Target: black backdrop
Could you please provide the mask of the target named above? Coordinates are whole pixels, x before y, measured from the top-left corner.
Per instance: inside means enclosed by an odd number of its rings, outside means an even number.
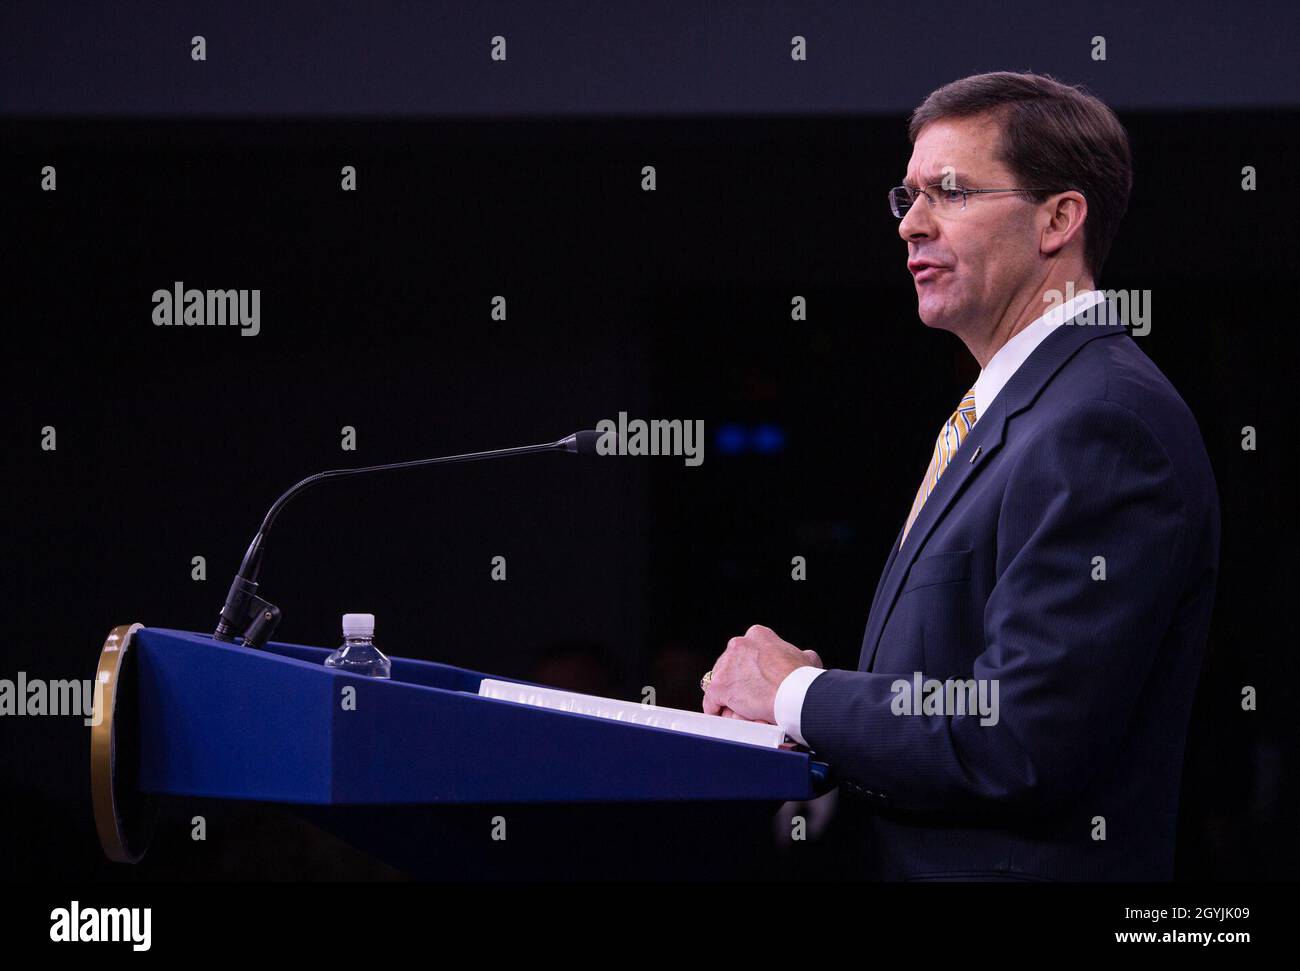
[[[263,570],[264,593],[286,613],[275,639],[333,645],[343,610],[374,610],[380,646],[391,652],[632,697],[654,684],[661,704],[696,704],[693,682],[732,635],[761,622],[835,666],[854,667],[872,590],[925,463],[934,431],[977,372],[957,338],[921,326],[885,190],[899,181],[909,153],[902,116],[481,120],[10,120],[3,122],[6,338],[4,677],[90,678],[104,634],[119,622],[210,631],[230,577],[267,505],[289,483],[322,469],[545,441],[626,410],[631,416],[703,419],[710,434],[702,467],[667,458],[585,463],[558,455],[325,484],[295,500],[276,525]],[[1152,291],[1152,333],[1138,340],[1180,390],[1202,424],[1225,512],[1223,558],[1211,651],[1191,727],[1179,844],[1180,877],[1286,876],[1300,859],[1295,828],[1297,661],[1290,621],[1296,515],[1282,470],[1292,439],[1293,314],[1285,292],[1295,206],[1283,183],[1300,146],[1296,113],[1128,114],[1138,171],[1132,206],[1100,285]],[[179,859],[190,806],[169,807],[153,854],[131,872],[101,862],[89,814],[87,733],[78,719],[5,718],[0,756],[0,865],[27,879],[392,875],[288,814],[216,805],[210,844]],[[152,325],[150,293],[180,280],[189,288],[261,288],[262,333]],[[768,452],[724,454],[714,436],[727,425],[776,427],[784,437]],[[833,848],[809,868],[755,845],[747,867],[769,874],[843,873]],[[38,191],[38,171],[57,165],[58,192]],[[1240,190],[1244,164],[1261,171],[1261,192]],[[489,581],[490,558],[507,555],[509,581]],[[358,192],[339,191],[343,164],[358,167]],[[1241,712],[1242,686],[1259,688],[1260,711]],[[788,319],[793,295],[808,298],[808,322]],[[807,556],[808,581],[790,581],[791,556]],[[341,426],[357,427],[358,451],[340,451]],[[640,191],[640,168],[657,167],[658,191]],[[494,294],[508,298],[508,321],[489,319]],[[1241,450],[1242,426],[1258,428],[1259,450]],[[44,425],[57,428],[58,451],[39,449]],[[207,581],[189,578],[194,555],[207,557]]]

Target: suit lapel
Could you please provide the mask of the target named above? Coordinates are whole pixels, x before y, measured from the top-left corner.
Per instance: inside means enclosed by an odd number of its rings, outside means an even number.
[[[962,443],[920,511],[900,551],[896,542],[873,602],[859,661],[859,670],[871,671],[882,633],[908,571],[928,537],[951,505],[1003,444],[1007,420],[1030,406],[1051,378],[1084,344],[1093,339],[1127,332],[1122,324],[1092,324],[1068,322],[1059,326],[1043,340],[1011,377],[990,406],[988,414],[979,416],[975,426]],[[1116,320],[1113,303],[1105,320]]]

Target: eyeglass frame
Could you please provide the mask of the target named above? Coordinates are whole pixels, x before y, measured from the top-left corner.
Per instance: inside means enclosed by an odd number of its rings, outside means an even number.
[[[927,190],[940,187],[947,191],[960,191],[962,195],[962,205],[957,211],[964,211],[967,206],[967,196],[971,194],[1010,192],[1033,192],[1040,191],[1053,192],[1076,191],[1080,190],[1041,188],[969,188],[962,186],[945,187],[941,181],[918,189],[903,185],[891,188],[888,193],[891,213],[901,221],[907,213],[899,213],[893,199],[894,193],[899,189],[907,190],[912,196],[908,211],[914,203],[918,194],[925,197],[932,211],[936,207]]]

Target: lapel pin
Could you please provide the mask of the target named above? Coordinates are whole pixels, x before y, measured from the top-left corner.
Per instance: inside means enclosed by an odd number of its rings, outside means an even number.
[[[974,464],[980,453],[982,446],[977,446],[969,461],[969,464]]]

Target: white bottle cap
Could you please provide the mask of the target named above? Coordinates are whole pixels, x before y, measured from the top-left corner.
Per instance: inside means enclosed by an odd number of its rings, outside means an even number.
[[[375,624],[374,613],[345,613],[342,618],[343,637],[373,637]]]

